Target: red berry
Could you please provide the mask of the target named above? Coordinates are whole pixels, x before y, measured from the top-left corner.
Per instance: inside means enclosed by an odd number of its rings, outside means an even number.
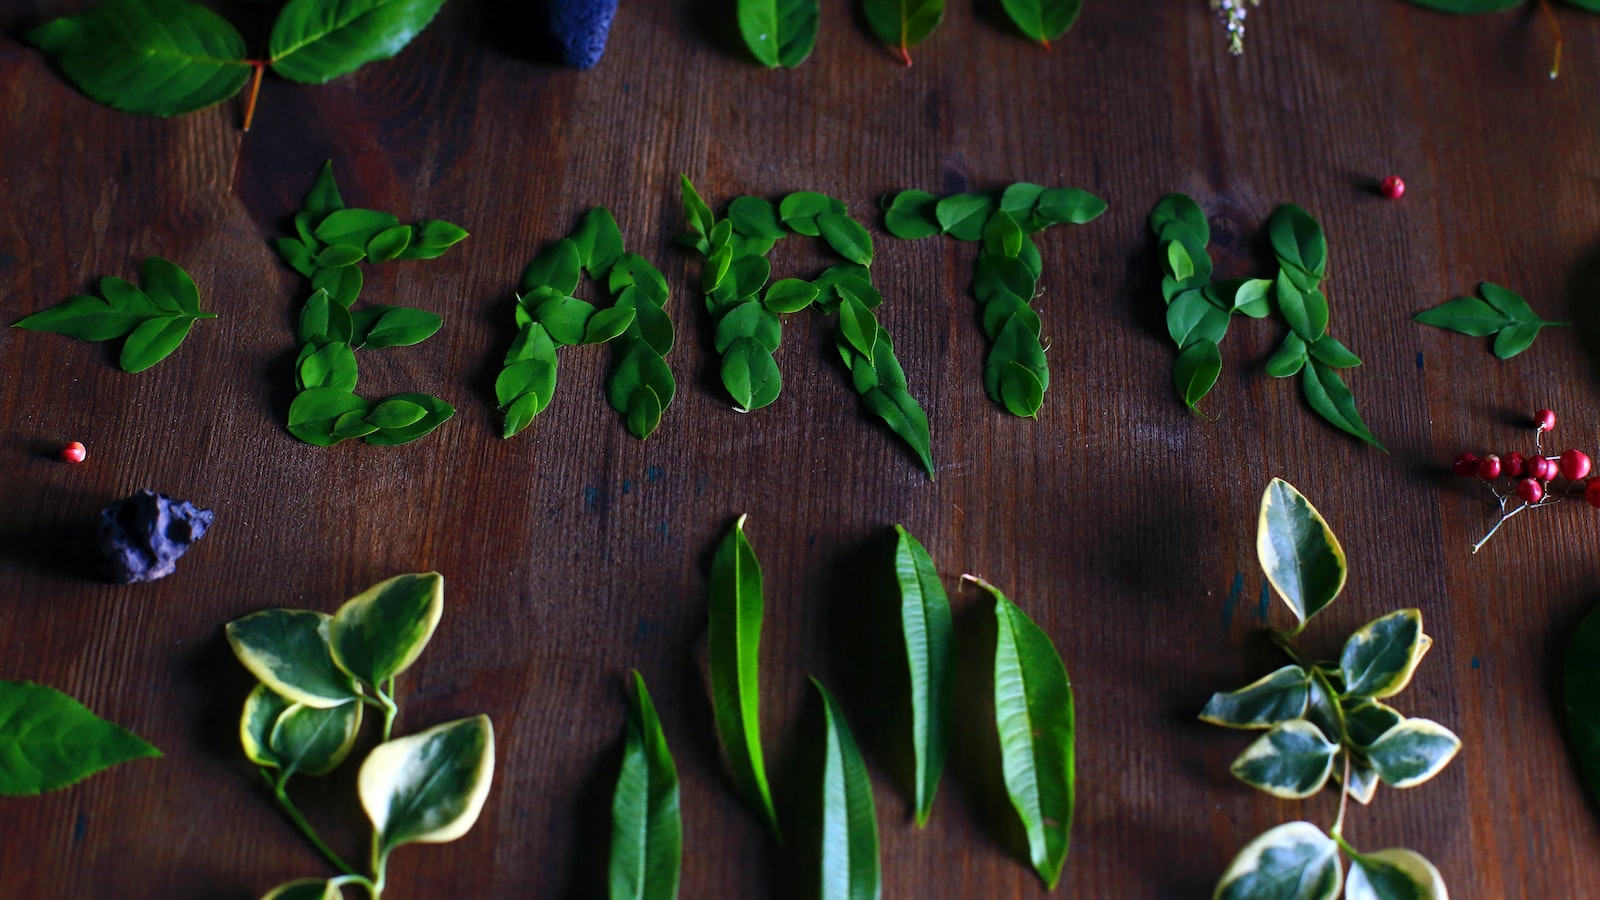
[[[1529,475],[1541,481],[1551,481],[1559,474],[1559,465],[1555,460],[1541,456],[1536,456],[1529,464]]]
[[[1534,420],[1538,431],[1552,431],[1556,424],[1556,415],[1553,410],[1547,409],[1539,409],[1534,415]]]
[[[1595,478],[1589,480],[1585,488],[1584,496],[1586,501],[1592,506],[1600,508],[1600,478]]]
[[[1562,452],[1559,465],[1561,474],[1570,481],[1579,481],[1586,477],[1592,469],[1591,458],[1582,452],[1575,449],[1568,449]]]
[[[1502,461],[1498,456],[1491,454],[1477,460],[1476,473],[1479,478],[1492,481],[1500,476],[1502,468]]]
[[[1532,478],[1523,478],[1517,482],[1515,491],[1518,497],[1529,504],[1537,503],[1544,497],[1544,489],[1540,482]]]
[[[74,441],[69,443],[61,450],[60,455],[63,460],[69,463],[80,463],[84,461],[87,455],[85,446],[80,442]]]
[[[1381,192],[1383,196],[1389,199],[1398,199],[1405,193],[1405,184],[1398,176],[1390,175],[1382,180],[1380,187]]]
[[[1474,477],[1477,473],[1478,458],[1470,452],[1463,452],[1453,460],[1452,469],[1459,477]]]
[[[1513,451],[1502,457],[1504,474],[1512,479],[1522,476],[1526,470],[1527,459],[1519,452]]]

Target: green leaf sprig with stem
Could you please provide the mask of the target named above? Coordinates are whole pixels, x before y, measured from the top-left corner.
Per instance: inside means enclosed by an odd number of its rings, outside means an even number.
[[[1544,320],[1534,312],[1523,297],[1505,288],[1490,282],[1481,282],[1479,289],[1480,297],[1461,296],[1417,314],[1413,320],[1419,323],[1474,337],[1494,336],[1492,350],[1495,356],[1503,360],[1512,358],[1530,347],[1543,327],[1570,326],[1569,322]]]
[[[310,279],[313,292],[300,313],[297,332],[301,347],[295,366],[297,395],[289,407],[288,430],[302,441],[321,447],[360,437],[370,445],[393,446],[425,437],[454,414],[454,407],[440,398],[420,393],[403,393],[374,402],[354,394],[358,379],[355,350],[417,345],[433,335],[443,324],[438,314],[399,306],[372,305],[353,310],[365,281],[358,263],[434,259],[468,236],[462,228],[438,219],[405,226],[391,213],[346,207],[335,181],[330,160],[324,166],[294,219],[297,236],[276,239],[274,247],[285,262]]]
[[[1263,495],[1257,533],[1258,557],[1270,583],[1297,619],[1292,632],[1273,632],[1273,639],[1292,662],[1241,689],[1213,694],[1199,715],[1203,721],[1231,728],[1265,731],[1232,763],[1231,772],[1247,784],[1283,799],[1307,799],[1333,780],[1340,784],[1340,803],[1334,823],[1327,831],[1305,820],[1278,826],[1257,837],[1236,856],[1217,885],[1215,897],[1227,900],[1334,900],[1343,888],[1346,900],[1399,897],[1442,898],[1448,894],[1439,871],[1422,856],[1406,848],[1360,852],[1344,837],[1348,800],[1370,804],[1380,784],[1407,789],[1433,778],[1460,751],[1460,738],[1433,720],[1406,717],[1386,702],[1406,688],[1433,640],[1423,632],[1420,610],[1402,609],[1367,623],[1348,638],[1337,661],[1306,661],[1290,640],[1341,592],[1347,575],[1345,556],[1327,522],[1294,487],[1274,478]],[[1347,880],[1339,857],[1342,851],[1352,862]]]
[[[919,402],[912,396],[889,334],[872,311],[884,301],[869,275],[874,252],[871,236],[838,200],[816,192],[793,192],[776,205],[760,197],[744,196],[731,201],[725,218],[718,220],[687,178],[682,178],[683,203],[690,231],[679,239],[703,257],[702,288],[715,323],[715,348],[723,357],[721,377],[739,412],[749,412],[775,402],[781,390],[781,376],[774,355],[782,338],[782,317],[812,308],[825,315],[837,314],[834,344],[863,404],[912,449],[931,478],[934,474],[929,424]],[[776,243],[793,233],[816,238],[845,260],[810,281],[789,277],[770,284],[771,266],[766,256]]]
[[[106,0],[83,14],[50,21],[28,32],[25,39],[46,53],[65,78],[94,100],[132,113],[169,117],[209,107],[233,97],[249,82],[252,87],[242,127],[249,131],[263,74],[269,68],[288,80],[317,85],[352,72],[368,63],[393,57],[432,21],[445,0],[288,0],[271,29],[267,59],[248,59],[244,40],[231,23],[204,7],[186,0]]]
[[[896,237],[913,240],[942,234],[982,244],[975,264],[973,290],[979,300],[983,330],[991,343],[983,374],[984,387],[990,398],[1018,417],[1037,418],[1050,380],[1040,317],[1030,305],[1036,296],[1043,262],[1032,236],[1056,224],[1084,224],[1100,216],[1107,207],[1102,199],[1076,188],[1048,188],[1026,182],[1013,184],[999,192],[969,192],[941,198],[920,190],[904,190],[889,200],[885,213],[885,228]]]
[[[23,681],[0,680],[0,765],[0,796],[32,796],[65,788],[110,767],[136,759],[162,757],[160,751],[129,730],[101,718],[71,696],[49,686]]]
[[[675,395],[675,381],[663,358],[674,344],[674,327],[664,308],[670,296],[663,275],[643,257],[625,252],[622,235],[611,212],[598,206],[588,212],[572,235],[547,247],[529,263],[523,275],[514,316],[519,330],[496,382],[496,397],[505,414],[503,437],[510,438],[522,430],[551,402],[556,384],[557,348],[574,345],[613,343],[613,364],[607,387],[608,401],[625,418],[629,432],[643,440],[659,426],[663,412]],[[614,303],[602,309],[574,296],[583,275],[607,281]]]
[[[184,270],[162,257],[149,257],[140,272],[141,287],[112,276],[100,279],[101,297],[76,294],[61,303],[23,318],[11,327],[35,331],[51,332],[87,341],[106,341],[126,336],[118,364],[125,372],[136,373],[150,368],[176,350],[198,320],[216,317],[214,313],[201,311],[198,287]]]
[[[225,634],[238,660],[261,681],[246,700],[239,732],[245,755],[258,766],[281,808],[308,841],[340,874],[330,879],[302,879],[281,885],[265,895],[264,900],[341,897],[344,886],[361,886],[372,900],[379,900],[386,885],[387,862],[393,850],[407,843],[443,843],[460,837],[475,823],[487,798],[494,769],[494,741],[491,720],[482,715],[446,723],[409,736],[392,737],[399,709],[394,682],[418,659],[443,617],[443,579],[438,573],[405,574],[380,583],[344,603],[333,615],[308,610],[268,609],[228,623]],[[287,790],[294,775],[319,776],[333,772],[351,753],[362,725],[362,710],[369,707],[382,712],[381,742],[369,752],[357,775],[359,799],[372,827],[368,876],[360,873],[328,845],[297,809]]]

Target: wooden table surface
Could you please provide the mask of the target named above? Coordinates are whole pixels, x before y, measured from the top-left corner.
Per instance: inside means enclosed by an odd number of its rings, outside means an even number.
[[[443,572],[447,611],[431,646],[401,682],[401,733],[481,711],[494,719],[499,766],[483,817],[460,842],[397,851],[386,897],[603,897],[612,788],[619,764],[630,667],[650,682],[683,780],[685,898],[809,897],[805,838],[779,848],[724,774],[701,668],[710,551],[743,512],[766,575],[762,721],[780,808],[800,826],[814,787],[819,710],[805,676],[820,676],[841,700],[872,770],[887,898],[1045,897],[1004,794],[985,697],[994,630],[988,600],[957,580],[977,572],[1003,589],[1052,636],[1072,676],[1078,715],[1078,807],[1060,897],[1206,897],[1233,854],[1262,830],[1299,817],[1331,825],[1337,797],[1280,802],[1238,783],[1227,767],[1250,739],[1195,720],[1209,693],[1243,685],[1281,663],[1261,632],[1255,508],[1272,475],[1301,487],[1341,537],[1352,569],[1345,593],[1306,633],[1307,648],[1332,654],[1349,630],[1391,609],[1419,606],[1436,644],[1398,706],[1458,731],[1465,749],[1438,779],[1352,810],[1346,833],[1360,847],[1410,846],[1435,862],[1458,898],[1587,897],[1600,874],[1600,828],[1563,737],[1560,669],[1567,636],[1600,598],[1599,515],[1579,502],[1514,521],[1477,556],[1468,549],[1494,518],[1485,496],[1447,472],[1457,451],[1528,450],[1534,408],[1560,412],[1556,444],[1596,451],[1600,403],[1595,264],[1600,214],[1600,17],[1559,6],[1567,62],[1559,81],[1545,77],[1553,41],[1537,11],[1454,19],[1393,0],[1270,0],[1250,16],[1246,56],[1233,59],[1205,2],[1089,0],[1078,25],[1047,54],[971,3],[956,3],[907,69],[874,43],[844,3],[827,3],[816,54],[796,71],[765,71],[745,57],[727,3],[624,2],[599,67],[575,73],[529,57],[538,27],[513,4],[458,0],[400,57],[319,88],[268,78],[252,132],[240,132],[241,101],[169,121],[135,117],[87,101],[19,37],[28,26],[90,5],[79,0],[36,0],[0,6],[0,310],[7,324],[159,254],[187,267],[214,312],[169,360],[138,376],[117,370],[113,346],[0,330],[0,677],[53,684],[165,751],[45,797],[0,800],[0,896],[16,898],[251,898],[290,878],[332,874],[279,813],[237,744],[237,714],[252,681],[228,651],[224,623],[269,606],[329,610],[372,583],[406,571]],[[876,237],[882,316],[932,426],[936,481],[863,409],[832,352],[831,322],[795,317],[779,355],[785,390],[771,408],[737,415],[721,387],[695,257],[678,246],[680,172],[719,210],[736,195],[818,190],[844,200]],[[270,249],[326,158],[351,204],[461,223],[472,236],[440,260],[369,268],[365,299],[438,311],[446,326],[423,346],[363,355],[363,394],[432,391],[459,410],[437,433],[403,448],[306,446],[286,432],[296,316],[307,287]],[[1239,320],[1223,345],[1225,372],[1198,419],[1175,396],[1148,212],[1169,191],[1190,193],[1212,217],[1219,274],[1272,271],[1261,225],[1280,202],[1298,202],[1323,222],[1331,247],[1332,331],[1366,360],[1348,381],[1386,456],[1316,419],[1292,382],[1263,376],[1282,325]],[[680,343],[668,359],[681,388],[655,437],[635,441],[604,399],[605,351],[563,350],[557,398],[523,435],[502,441],[491,384],[512,336],[511,296],[526,261],[596,204],[613,210],[628,241],[667,274]],[[890,239],[874,204],[903,187],[947,193],[1027,181],[1087,188],[1111,204],[1099,221],[1045,233],[1040,302],[1054,379],[1037,422],[1011,417],[984,395],[970,243]],[[896,522],[924,540],[952,593],[960,663],[955,742],[931,825],[911,825],[903,689],[885,580]],[[124,588],[93,577],[81,540],[96,509],[143,486],[214,508],[217,523],[169,579]],[[1547,318],[1578,320],[1503,363],[1486,344],[1408,321],[1485,279],[1516,288]],[[361,855],[364,827],[350,776],[300,782],[297,794],[337,848]],[[779,274],[812,275],[825,258],[793,241],[773,258]],[[257,42],[271,10],[230,9]],[[1392,172],[1409,185],[1398,203],[1374,190]],[[69,439],[89,446],[83,466],[55,459]]]

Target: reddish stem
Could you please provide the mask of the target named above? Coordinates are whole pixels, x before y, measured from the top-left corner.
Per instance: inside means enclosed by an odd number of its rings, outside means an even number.
[[[1552,66],[1549,73],[1552,80],[1556,79],[1559,73],[1564,42],[1559,22],[1549,4],[1548,0],[1540,0],[1540,7],[1545,18],[1551,29],[1554,40],[1554,50]]]
[[[260,61],[250,61],[254,71],[242,128],[243,132],[248,132],[252,124],[265,67],[265,63]]]
[[[909,67],[913,64],[906,45],[903,40],[901,44],[897,49],[899,55],[905,66]]]

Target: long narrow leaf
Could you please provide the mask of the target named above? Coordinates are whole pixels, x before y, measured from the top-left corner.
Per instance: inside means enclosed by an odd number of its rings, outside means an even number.
[[[915,764],[915,808],[918,828],[926,824],[934,801],[946,753],[944,711],[950,691],[953,644],[953,625],[949,604],[932,559],[921,543],[901,526],[896,526],[898,538],[895,559],[895,572],[900,592],[901,625],[910,672],[913,744]]]
[[[758,560],[744,534],[745,516],[741,516],[713,558],[708,588],[710,677],[716,725],[738,789],[757,807],[772,830],[782,840],[766,773],[760,735],[759,704],[759,647],[763,610],[762,577]]]
[[[682,856],[682,830],[677,772],[656,711],[641,674],[634,672],[635,693],[629,710],[622,767],[612,803],[613,821],[609,880],[611,900],[673,900],[677,897]]]
[[[811,680],[825,703],[826,745],[823,784],[820,896],[824,900],[880,900],[882,887],[875,805],[865,764],[841,711],[833,697],[816,678]]]

